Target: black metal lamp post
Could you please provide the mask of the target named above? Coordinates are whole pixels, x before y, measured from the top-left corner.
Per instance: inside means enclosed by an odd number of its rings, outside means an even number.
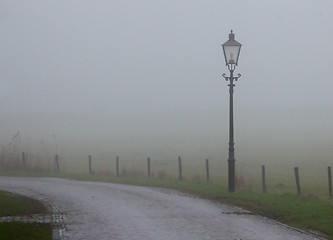
[[[235,35],[231,29],[231,33],[229,35],[229,40],[222,45],[224,55],[226,64],[230,73],[229,78],[224,72],[222,75],[225,79],[225,80],[231,82],[228,84],[229,88],[230,99],[229,118],[229,147],[228,170],[228,192],[235,192],[235,169],[234,146],[234,137],[233,114],[233,95],[234,81],[237,81],[241,75],[239,73],[237,77],[234,76],[234,70],[237,65],[241,47],[242,45],[234,39]]]

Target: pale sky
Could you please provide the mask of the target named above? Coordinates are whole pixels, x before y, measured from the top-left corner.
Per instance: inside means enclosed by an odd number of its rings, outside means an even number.
[[[243,74],[236,84],[234,96],[236,159],[264,161],[281,157],[297,159],[318,157],[326,162],[332,162],[333,120],[333,46],[333,4],[332,0],[304,1],[210,1],[142,1],[32,0],[0,0],[0,11],[0,142],[4,147],[19,130],[22,138],[22,148],[36,144],[41,140],[51,146],[54,140],[51,135],[56,135],[59,146],[70,152],[70,145],[84,155],[105,147],[106,154],[127,154],[140,157],[163,153],[167,157],[185,155],[201,158],[209,157],[226,160],[228,139],[228,87],[221,74],[227,72],[220,44],[227,42],[229,31],[233,29],[236,40],[243,44],[236,73]]]

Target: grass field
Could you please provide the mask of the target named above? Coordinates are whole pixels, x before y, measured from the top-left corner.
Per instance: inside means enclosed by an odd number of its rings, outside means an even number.
[[[0,223],[0,240],[51,240],[52,238],[52,230],[49,224],[33,223],[11,222],[3,222],[5,223]]]
[[[13,194],[8,192],[0,191],[0,217],[11,216],[21,216],[35,214],[42,214],[47,213],[47,210],[43,204],[42,204],[38,201],[34,199],[32,199],[19,195]]]
[[[48,240],[52,239],[52,228],[50,224],[32,223],[25,223],[14,221],[9,222],[0,222],[0,240],[40,240]],[[47,210],[43,204],[36,200],[32,199],[22,196],[2,191],[0,191],[0,217],[15,216],[28,216],[34,214],[46,214]]]

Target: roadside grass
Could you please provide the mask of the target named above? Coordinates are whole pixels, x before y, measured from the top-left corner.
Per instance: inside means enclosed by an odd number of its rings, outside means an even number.
[[[12,221],[14,222],[6,222],[0,223],[0,240],[51,240],[52,238],[52,229],[50,225],[51,224],[31,223],[26,223],[18,222]]]
[[[0,217],[13,216],[19,216],[37,214],[42,214],[47,213],[47,210],[44,205],[40,203],[40,202],[34,199],[32,199],[19,195],[13,194],[8,192],[0,191]]]
[[[7,239],[16,240],[48,240],[52,239],[52,228],[50,224],[34,223],[26,223],[14,221],[8,222],[0,222],[0,240],[9,240]],[[8,192],[0,191],[0,217],[17,216],[28,216],[34,214],[46,214],[47,210],[45,206],[37,200],[32,199],[19,195],[13,194]]]
[[[207,183],[202,181],[166,179],[141,177],[119,177],[103,175],[95,175],[62,173],[40,174],[16,172],[5,174],[11,176],[40,177],[56,177],[84,181],[92,181],[107,182],[154,187],[159,187],[178,190],[189,194],[208,199],[221,203],[233,205],[249,210],[254,214],[262,215],[290,226],[299,228],[309,232],[315,232],[319,235],[329,239],[333,240],[333,202],[327,198],[321,197],[320,198],[309,195],[300,196],[296,195],[294,187],[286,186],[281,189],[276,189],[267,194],[260,193],[260,187],[239,187],[235,193],[229,193],[225,187],[220,184],[212,183]]]

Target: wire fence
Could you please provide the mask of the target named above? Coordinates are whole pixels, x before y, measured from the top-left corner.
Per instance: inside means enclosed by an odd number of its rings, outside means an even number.
[[[200,160],[184,159],[180,156],[170,159],[154,157],[148,157],[145,159],[129,160],[123,159],[119,156],[110,157],[101,155],[94,156],[90,155],[81,158],[80,163],[68,161],[57,154],[53,157],[43,157],[30,153],[19,153],[7,152],[3,150],[0,159],[0,171],[13,171],[50,172],[69,172],[73,169],[77,172],[88,174],[107,175],[115,177],[144,177],[164,179],[170,179],[187,180],[201,182],[207,182],[227,186],[227,162],[217,159],[204,159]],[[310,164],[299,164],[295,166],[283,163],[270,163],[262,164],[240,161],[236,163],[236,188],[245,188],[253,191],[267,193],[294,193],[315,198],[332,198],[332,184],[331,167],[316,163]]]

